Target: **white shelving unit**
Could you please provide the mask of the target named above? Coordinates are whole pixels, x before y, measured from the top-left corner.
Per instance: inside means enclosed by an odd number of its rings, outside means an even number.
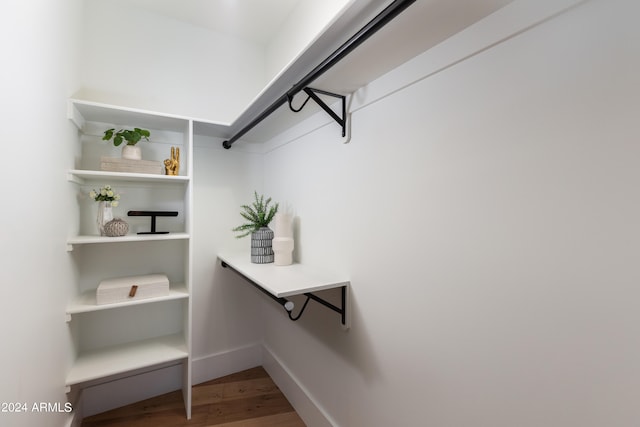
[[[341,307],[332,306],[334,311],[341,310],[343,328],[348,329],[350,325],[350,300],[349,296],[350,282],[341,274],[307,265],[295,263],[287,266],[277,266],[272,263],[268,264],[257,264],[251,263],[249,253],[222,253],[217,255],[224,266],[229,267],[284,306],[287,311],[291,312],[290,308],[285,305],[291,302],[286,299],[291,296],[302,295],[308,296],[315,292],[333,289],[342,288],[342,296]],[[326,305],[326,301],[312,295],[313,299]]]
[[[76,293],[68,303],[66,317],[74,343],[74,362],[65,380],[68,388],[103,382],[171,364],[182,364],[184,373],[182,385],[187,419],[191,417],[191,258],[193,122],[186,118],[77,100],[69,100],[68,117],[79,129],[78,154],[74,168],[67,171],[67,180],[77,191],[77,208],[66,245],[78,269]],[[139,127],[151,130],[151,142],[141,142],[144,160],[161,161],[168,157],[172,146],[180,147],[180,175],[174,176],[100,171],[100,157],[120,157],[120,149],[101,139],[104,131],[111,127]],[[95,294],[100,281],[110,278],[158,273],[166,273],[171,283],[168,296],[97,306]],[[96,203],[88,198],[88,191],[110,184],[121,196],[120,205],[113,215],[123,217],[130,225],[129,235],[118,237],[99,236],[95,225]],[[178,210],[178,217],[165,218],[160,228],[169,234],[136,234],[149,228],[149,218],[126,217],[127,210]],[[126,322],[132,327],[121,327]],[[157,271],[160,267],[168,271]]]

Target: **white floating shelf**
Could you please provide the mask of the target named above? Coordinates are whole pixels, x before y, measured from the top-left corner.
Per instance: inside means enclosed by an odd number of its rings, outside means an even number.
[[[133,234],[117,237],[112,237],[93,235],[84,235],[69,237],[67,240],[68,251],[73,250],[73,245],[93,244],[104,243],[133,242],[172,240],[185,240],[190,238],[189,233],[173,232],[166,234],[157,234],[153,235],[149,234],[141,235]]]
[[[235,270],[257,283],[276,297],[284,297],[303,294],[307,292],[312,292],[336,288],[349,285],[349,281],[342,276],[329,271],[323,271],[306,265],[295,263],[288,266],[277,266],[272,263],[268,264],[258,264],[250,263],[250,254],[237,254],[233,255],[219,254],[218,258],[226,263]]]
[[[185,299],[189,297],[188,289],[183,285],[177,285],[171,287],[168,295],[160,297],[147,298],[108,304],[97,305],[96,300],[96,290],[87,291],[81,294],[69,304],[66,311],[68,315],[91,312],[111,309],[136,305],[153,303],[171,300],[181,299]]]
[[[177,185],[186,185],[191,179],[187,176],[175,176],[156,174],[133,173],[104,171],[86,170],[74,169],[68,171],[67,181],[83,184],[87,181],[100,180],[108,179],[112,181],[139,182],[160,183],[164,185],[174,183]]]
[[[341,314],[343,327],[350,328],[349,303],[350,282],[343,275],[326,269],[322,270],[315,267],[296,263],[286,266],[277,266],[272,263],[266,264],[257,264],[251,263],[249,254],[218,254],[218,258],[222,261],[223,266],[228,266],[285,307],[291,319],[298,320],[291,315],[293,304],[285,298],[297,295],[305,295]],[[342,307],[337,307],[312,294],[314,292],[326,290],[342,287]]]
[[[110,347],[81,354],[76,360],[67,376],[66,387],[134,370],[153,366],[164,363],[186,359],[188,355],[184,337],[178,334]]]
[[[83,129],[86,122],[97,122],[108,123],[114,125],[121,125],[135,122],[139,127],[182,132],[187,124],[191,119],[181,116],[151,111],[112,105],[89,101],[76,99],[70,99],[68,106],[67,116],[79,129]]]

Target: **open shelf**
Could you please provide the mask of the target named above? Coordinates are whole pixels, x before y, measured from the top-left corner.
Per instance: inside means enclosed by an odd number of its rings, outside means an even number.
[[[277,266],[273,264],[257,264],[251,263],[249,254],[236,254],[232,255],[218,254],[218,258],[243,275],[257,283],[270,293],[277,297],[284,297],[303,294],[307,292],[312,292],[336,288],[349,285],[349,281],[334,273],[317,269],[306,265],[295,263],[288,266]]]
[[[96,305],[96,291],[92,290],[84,292],[75,299],[71,301],[67,308],[67,315],[77,314],[111,309],[142,304],[146,304],[178,299],[185,299],[189,297],[189,293],[185,285],[177,285],[171,287],[168,295],[159,297],[140,299],[115,303]]]
[[[80,354],[67,375],[66,386],[70,386],[134,370],[188,358],[187,348],[183,335],[177,334],[119,345]]]
[[[155,174],[129,173],[102,171],[86,170],[73,169],[68,171],[68,181],[74,182],[78,184],[83,184],[87,181],[101,180],[108,179],[113,181],[159,183],[164,184],[171,184],[186,185],[190,179],[188,176],[174,176]]]
[[[117,237],[112,237],[93,235],[82,235],[69,237],[67,240],[68,251],[73,250],[73,245],[95,244],[102,243],[113,243],[151,241],[174,240],[185,240],[190,238],[188,233],[171,232],[167,234],[145,235],[130,234],[128,235]]]
[[[301,295],[320,303],[341,315],[342,324],[344,328],[350,328],[350,323],[348,314],[350,281],[346,279],[340,274],[306,265],[296,263],[286,266],[277,266],[272,263],[268,264],[257,264],[251,263],[249,254],[224,254],[217,254],[224,267],[229,267],[284,307],[287,311],[291,320],[297,320],[304,310],[305,304],[296,317],[292,315],[294,304],[286,297]],[[337,307],[316,296],[314,292],[332,289],[341,288],[342,292],[342,307]]]
[[[76,99],[69,99],[67,115],[72,122],[80,129],[84,128],[86,122],[101,122],[116,125],[135,123],[138,127],[172,131],[182,131],[185,125],[190,119],[186,117],[175,115],[119,106],[115,106],[102,103]]]

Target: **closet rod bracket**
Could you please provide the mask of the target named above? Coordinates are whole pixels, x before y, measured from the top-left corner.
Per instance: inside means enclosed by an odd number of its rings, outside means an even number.
[[[279,297],[273,294],[256,282],[224,261],[221,260],[221,265],[223,268],[227,268],[235,272],[249,283],[282,306],[287,312],[291,321],[296,321],[301,317],[305,310],[309,301],[312,300],[317,302],[335,312],[339,314],[341,318],[341,323],[343,328],[348,329],[349,327],[347,320],[347,294],[348,290],[346,285],[340,286],[341,298],[341,308],[325,300],[310,292],[303,293],[306,299],[302,307],[296,316],[293,313],[295,306],[294,302],[283,297]]]
[[[298,109],[294,108],[292,104],[294,94],[290,92],[287,93],[287,97],[289,108],[294,112],[300,112],[311,98],[332,118],[342,127],[342,137],[346,137],[346,96],[318,89],[306,87],[302,90],[307,94],[307,98]],[[341,117],[328,106],[317,94],[320,94],[337,98],[341,101]]]

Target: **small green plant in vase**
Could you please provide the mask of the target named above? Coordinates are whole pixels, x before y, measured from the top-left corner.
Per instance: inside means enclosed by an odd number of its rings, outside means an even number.
[[[114,146],[118,147],[126,140],[126,144],[123,146],[122,157],[126,159],[141,160],[141,149],[135,145],[142,139],[149,141],[150,131],[145,129],[137,128],[137,127],[132,130],[128,129],[121,129],[117,131],[113,128],[106,130],[102,139],[108,141],[113,140]]]
[[[260,195],[254,190],[254,202],[250,205],[242,205],[240,214],[247,222],[233,229],[232,231],[239,233],[236,237],[241,238],[251,234],[251,262],[260,264],[273,262],[274,256],[272,245],[274,234],[268,226],[273,219],[278,210],[279,204],[270,205],[272,201],[271,196],[265,200],[264,195]]]

